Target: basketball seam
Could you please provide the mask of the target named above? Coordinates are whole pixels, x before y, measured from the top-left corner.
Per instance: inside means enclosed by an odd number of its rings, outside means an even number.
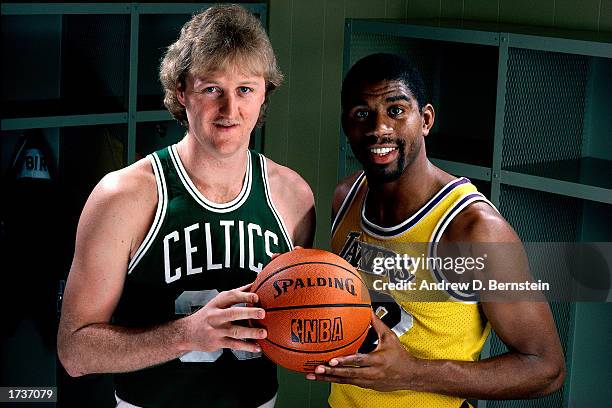
[[[334,266],[344,270],[350,273],[360,280],[363,285],[367,288],[366,284],[359,275],[348,269],[342,266],[335,264],[326,262],[314,261],[307,261],[309,262],[304,262],[292,264],[284,267],[274,272],[268,276],[261,282],[259,284],[252,292],[257,292],[261,286],[271,278],[276,275],[292,267],[310,264],[317,264]]]
[[[362,333],[349,343],[340,347],[332,349],[306,351],[308,350],[298,350],[283,346],[272,341],[267,338],[262,339],[268,342],[273,345],[282,349],[298,353],[309,354],[322,354],[335,351],[340,350],[347,347],[351,345],[360,339],[371,327],[367,327]]]
[[[265,308],[264,310],[267,312],[271,312],[287,310],[300,309],[314,308],[333,307],[371,307],[371,304],[365,304],[343,303],[339,303],[337,304],[321,304],[303,305],[285,306],[281,307]]]

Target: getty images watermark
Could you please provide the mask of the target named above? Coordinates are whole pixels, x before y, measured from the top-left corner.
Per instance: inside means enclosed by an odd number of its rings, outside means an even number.
[[[372,271],[376,274],[382,275],[386,271],[401,271],[410,278],[393,282],[383,281],[383,279],[377,279],[372,282],[373,289],[383,291],[392,290],[449,291],[449,290],[466,292],[470,291],[493,290],[515,290],[519,291],[530,290],[546,291],[550,290],[550,284],[541,280],[534,282],[527,280],[520,282],[503,282],[493,279],[482,280],[474,278],[465,282],[452,282],[447,280],[433,281],[422,279],[417,283],[417,274],[418,270],[439,271],[452,271],[459,276],[465,273],[483,272],[486,267],[486,260],[489,254],[475,257],[467,256],[445,257],[420,255],[416,257],[405,254],[388,257],[380,256],[372,258]]]
[[[416,243],[396,244],[391,248],[360,242],[358,251],[354,251],[354,260],[371,290],[390,293],[407,301],[443,301],[447,300],[482,301],[612,301],[611,283],[612,279],[612,243],[607,242],[589,243],[552,243],[548,242],[510,243]]]

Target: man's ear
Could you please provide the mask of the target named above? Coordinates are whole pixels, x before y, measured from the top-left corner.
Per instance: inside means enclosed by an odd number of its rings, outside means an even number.
[[[185,107],[185,86],[183,82],[184,81],[178,81],[176,85],[176,96],[180,104],[184,107]]]
[[[426,104],[423,108],[421,113],[422,121],[422,130],[423,136],[427,136],[434,124],[435,118],[435,110],[431,104]]]

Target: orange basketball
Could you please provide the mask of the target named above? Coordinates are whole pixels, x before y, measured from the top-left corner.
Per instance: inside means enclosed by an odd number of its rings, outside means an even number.
[[[259,273],[250,290],[259,296],[259,306],[266,310],[266,318],[250,322],[254,326],[267,328],[267,338],[258,342],[266,356],[276,363],[289,369],[302,372],[312,372],[317,365],[327,363],[331,358],[355,353],[367,335],[371,319],[371,308],[368,290],[358,273],[348,262],[338,256],[326,251],[314,249],[297,249],[276,257]]]

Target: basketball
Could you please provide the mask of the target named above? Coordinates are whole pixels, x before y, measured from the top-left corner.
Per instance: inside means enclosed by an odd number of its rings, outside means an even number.
[[[323,250],[313,249],[297,249],[281,255],[271,261],[258,275],[251,288],[260,297],[257,306],[266,310],[265,318],[250,322],[253,326],[267,329],[267,338],[258,341],[263,353],[274,362],[288,369],[301,372],[313,372],[317,365],[328,363],[331,358],[353,354],[357,351],[367,334],[371,319],[371,306],[368,290],[355,268],[339,256]]]

